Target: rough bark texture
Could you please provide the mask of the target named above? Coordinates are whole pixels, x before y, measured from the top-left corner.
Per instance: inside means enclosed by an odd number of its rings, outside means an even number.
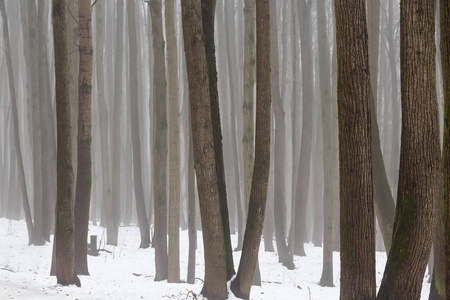
[[[221,209],[227,265],[227,280],[231,279],[235,273],[233,260],[229,221],[228,204],[226,190],[224,165],[223,158],[222,135],[217,84],[217,75],[214,40],[214,13],[216,5],[216,0],[210,1],[202,0],[202,17],[204,35],[206,56],[208,68],[210,100],[214,142],[215,159],[219,192],[219,198]]]
[[[162,8],[162,0],[153,0],[149,2],[152,24],[153,50],[154,59],[153,78],[154,96],[153,109],[154,114],[153,123],[154,136],[153,147],[153,166],[152,173],[156,175],[153,176],[153,194],[155,217],[154,224],[155,230],[153,242],[155,249],[155,271],[156,269],[155,281],[158,281],[167,279],[168,273],[167,238],[167,204],[166,181],[167,151],[167,133],[166,100],[166,88],[167,84],[165,76],[161,76],[161,74],[166,74],[164,45],[165,43],[163,35]]]
[[[120,191],[121,157],[120,153],[121,145],[121,140],[122,98],[122,87],[123,51],[123,25],[124,21],[123,10],[123,1],[118,1],[116,8],[117,12],[115,34],[116,32],[114,63],[114,95],[113,104],[112,137],[112,163],[112,201],[110,209],[110,214],[107,226],[107,244],[117,246],[118,242],[118,231],[120,224]]]
[[[249,299],[251,285],[257,261],[260,242],[264,219],[267,194],[270,165],[270,129],[271,119],[270,50],[270,7],[269,0],[258,0],[256,4],[256,95],[256,120],[255,143],[255,158],[249,204],[246,228],[241,259],[236,277],[231,284],[231,289],[236,296],[243,299]]]
[[[338,0],[335,2],[336,22],[336,34],[338,69],[339,151],[340,188],[341,272],[341,280],[340,299],[375,299],[376,294],[375,275],[375,230],[373,200],[370,105],[371,98],[365,1],[359,0],[353,2]],[[350,9],[353,13],[349,14]]]
[[[328,43],[327,24],[325,1],[317,1],[318,34],[319,64],[321,112],[323,148],[323,180],[324,185],[323,196],[323,214],[324,218],[323,243],[323,263],[321,279],[319,284],[322,286],[334,286],[333,273],[333,213],[332,182],[332,145],[333,141],[332,136],[333,132],[332,125],[332,106],[331,87],[330,56]]]
[[[184,42],[189,88],[192,130],[194,146],[194,158],[197,177],[197,185],[199,197],[204,245],[205,267],[205,279],[202,294],[209,299],[227,299],[227,289],[226,284],[227,278],[226,255],[219,189],[217,175],[216,157],[214,151],[214,142],[211,101],[210,96],[207,59],[203,37],[202,8],[201,0],[187,0],[181,2]]]
[[[55,59],[55,79],[57,126],[57,196],[56,213],[55,246],[56,269],[57,283],[64,285],[75,284],[80,287],[80,282],[75,272],[74,218],[74,180],[72,150],[72,143],[71,120],[69,90],[68,73],[69,69],[66,39],[66,17],[65,12],[66,6],[64,1],[53,0],[52,5],[53,9],[52,14],[54,45]]]
[[[179,122],[178,67],[177,57],[178,57],[176,36],[175,27],[175,0],[165,1],[165,26],[167,53],[167,68],[169,104],[169,167],[170,171],[169,178],[169,233],[168,262],[168,282],[176,283],[180,282],[180,253],[179,249],[180,205],[180,145]]]
[[[142,170],[140,133],[139,122],[138,71],[137,56],[138,58],[138,49],[135,18],[135,9],[134,0],[128,0],[127,5],[127,14],[129,38],[129,55],[130,95],[131,131],[133,158],[133,170],[134,186],[136,205],[136,210],[141,239],[140,248],[148,248],[150,245],[150,233],[145,206]]]
[[[250,196],[251,182],[253,169],[254,151],[254,96],[255,74],[255,36],[256,16],[255,14],[256,0],[245,0],[244,15],[245,20],[244,43],[244,70],[243,105],[243,126],[244,124],[242,146],[243,144],[243,152],[244,202],[248,203]],[[244,229],[242,225],[238,230],[242,231]],[[239,236],[243,236],[243,232],[239,232]]]
[[[16,95],[12,63],[11,54],[11,50],[9,38],[9,33],[7,17],[4,2],[4,0],[0,0],[0,14],[2,18],[2,25],[4,48],[5,48],[9,87],[11,101],[12,117],[14,144],[14,148],[17,165],[18,174],[17,175],[19,183],[22,200],[22,205],[24,210],[29,238],[29,244],[33,244],[33,226],[27,191],[25,177],[22,155],[20,148],[19,126],[17,102]]]
[[[402,131],[398,190],[397,203],[392,244],[383,278],[378,295],[378,299],[420,299],[423,278],[431,248],[434,221],[436,213],[437,202],[440,198],[440,185],[441,181],[439,137],[436,91],[435,68],[435,1],[422,1],[402,0],[400,15],[401,41],[401,62],[402,118]]]
[[[286,189],[285,185],[286,165],[286,139],[285,116],[284,104],[280,94],[279,79],[278,42],[278,36],[276,12],[276,1],[271,1],[270,8],[272,13],[272,17],[270,21],[271,55],[271,89],[275,120],[275,136],[274,147],[277,151],[274,151],[274,211],[274,217],[276,241],[278,256],[281,263],[289,269],[294,269],[293,257],[289,253],[286,242],[286,234],[284,225],[286,217]]]
[[[444,170],[443,185],[443,204],[444,208],[443,212],[444,216],[445,250],[445,294],[450,296],[450,0],[440,0],[440,14],[441,50],[442,60],[441,60],[443,75],[444,103],[445,107],[444,126],[443,161]]]
[[[187,275],[187,283],[194,284],[195,282],[195,275],[196,255],[197,241],[196,216],[197,218],[196,209],[195,186],[194,154],[194,150],[193,146],[192,133],[190,129],[189,142],[188,171],[188,224],[189,246],[188,272]]]
[[[75,205],[75,270],[77,275],[89,275],[87,261],[87,243],[89,216],[90,200],[92,180],[91,153],[91,142],[92,138],[91,131],[92,124],[91,115],[92,70],[93,57],[92,34],[92,9],[90,0],[79,0],[79,23],[80,43],[79,47],[80,55],[79,75],[78,82],[79,108],[77,146],[77,171]]]

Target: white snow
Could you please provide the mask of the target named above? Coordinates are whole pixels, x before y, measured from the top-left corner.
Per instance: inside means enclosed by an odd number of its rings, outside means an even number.
[[[117,247],[105,246],[106,230],[100,227],[89,225],[89,235],[98,235],[99,248],[105,248],[113,253],[102,252],[98,257],[88,256],[90,276],[80,276],[82,287],[78,288],[74,286],[64,287],[56,284],[56,278],[49,275],[52,251],[52,244],[48,243],[44,246],[28,246],[28,239],[25,222],[0,219],[0,299],[102,299],[194,299],[190,291],[196,294],[201,292],[204,271],[202,237],[198,231],[198,244],[196,268],[196,284],[192,285],[186,283],[176,284],[169,284],[165,281],[161,282],[154,282],[154,249],[138,249],[140,240],[139,229],[135,226],[121,227],[119,233],[119,243]],[[260,256],[260,264],[262,287],[252,287],[250,299],[303,299],[308,300],[339,299],[339,253],[334,252],[334,277],[335,287],[325,288],[317,284],[320,279],[322,267],[322,248],[309,244],[305,244],[306,257],[295,257],[296,270],[290,271],[279,264],[276,253],[264,252],[264,247],[261,243]],[[188,240],[187,231],[180,231],[181,279],[185,281],[187,274]],[[377,252],[377,288],[381,280],[386,259],[385,253]],[[421,299],[428,299],[429,288],[428,277],[425,275]],[[239,263],[240,252],[234,252],[234,260],[236,271]],[[228,299],[237,299],[230,291]],[[232,241],[236,245],[236,236],[232,235]],[[197,295],[198,299],[203,298]]]

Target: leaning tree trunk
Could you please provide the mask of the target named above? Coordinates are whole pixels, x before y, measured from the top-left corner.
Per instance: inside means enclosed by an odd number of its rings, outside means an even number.
[[[250,291],[254,273],[257,262],[261,236],[264,219],[270,168],[270,135],[271,121],[270,48],[270,9],[269,0],[258,0],[256,4],[256,96],[257,100],[256,105],[255,157],[250,198],[246,228],[241,259],[236,277],[232,282],[230,288],[237,297],[244,299],[249,299]]]
[[[215,52],[214,37],[214,13],[216,5],[216,0],[210,1],[202,0],[203,28],[205,36],[205,44],[206,58],[208,67],[209,85],[210,100],[214,142],[214,148],[217,176],[219,191],[219,198],[221,210],[226,256],[226,264],[227,280],[231,279],[235,273],[233,259],[230,231],[229,220],[228,206],[226,190],[224,165],[223,158],[222,135],[219,106],[217,83],[217,76]]]
[[[53,24],[54,49],[55,57],[55,80],[57,123],[57,197],[56,212],[55,247],[55,262],[57,280],[58,284],[66,285],[75,284],[80,287],[80,281],[76,275],[75,270],[74,216],[74,181],[72,147],[71,116],[68,75],[69,70],[67,46],[66,41],[66,8],[65,1],[53,0],[52,4],[53,10],[53,14],[52,18]]]
[[[450,0],[440,0],[440,12],[441,48],[442,64],[444,95],[445,114],[444,119],[444,129],[443,164],[444,168],[443,187],[444,194],[443,201],[444,210],[443,211],[444,221],[445,243],[445,294],[450,296]]]
[[[175,12],[174,1],[165,1],[165,23],[167,54],[167,68],[169,104],[169,168],[170,172],[169,177],[169,228],[168,267],[168,282],[173,283],[180,283],[180,249],[179,241],[180,219],[180,147],[179,121],[178,66],[177,58],[178,58],[176,33],[175,30]]]
[[[161,74],[166,74],[164,44],[162,16],[162,0],[149,1],[152,25],[153,49],[154,60],[153,75],[153,85],[154,89],[153,94],[154,99],[153,108],[153,129],[154,135],[153,164],[152,175],[153,181],[152,185],[153,189],[154,207],[154,237],[153,242],[155,249],[155,281],[165,280],[168,276],[167,234],[167,204],[166,181],[167,153],[167,134],[166,101],[166,76]]]
[[[92,35],[92,8],[90,0],[79,0],[79,42],[80,59],[78,85],[79,107],[77,146],[77,172],[75,202],[75,272],[79,275],[89,275],[87,260],[87,242],[89,219],[90,200],[92,180],[91,153],[91,142],[92,138],[91,129],[92,125],[91,114],[92,71],[93,56]]]
[[[0,12],[2,19],[2,26],[4,46],[6,54],[6,58],[8,74],[9,88],[11,100],[11,105],[13,121],[14,148],[18,171],[18,177],[22,199],[22,203],[25,215],[29,240],[29,244],[33,244],[33,226],[27,191],[23,162],[22,153],[20,149],[19,123],[18,116],[18,112],[16,95],[11,54],[7,16],[4,3],[4,0],[0,0]]]
[[[339,143],[340,197],[341,258],[341,280],[340,299],[375,299],[376,293],[375,270],[375,230],[373,200],[372,173],[370,102],[371,98],[367,33],[365,4],[365,0],[359,0],[354,3],[338,0],[335,2],[336,24],[336,36],[338,68]],[[352,10],[352,14],[347,13]]]
[[[213,128],[212,111],[210,97],[207,57],[203,37],[202,5],[201,0],[187,0],[181,2],[182,12],[183,31],[189,87],[192,131],[194,146],[194,157],[201,216],[204,245],[205,267],[205,279],[202,294],[211,299],[227,299],[227,264],[219,186],[218,181]]]
[[[434,222],[438,202],[440,198],[441,175],[440,168],[440,154],[437,101],[436,97],[435,62],[435,1],[422,1],[402,0],[400,13],[401,45],[401,60],[402,122],[400,164],[397,203],[392,244],[379,292],[378,299],[420,299],[423,278],[431,248]]]

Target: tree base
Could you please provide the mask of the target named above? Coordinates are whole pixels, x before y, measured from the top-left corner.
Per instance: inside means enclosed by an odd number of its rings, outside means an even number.
[[[63,286],[76,285],[77,287],[81,287],[81,283],[78,277],[75,275],[74,277],[68,280],[60,279],[58,277],[57,282],[57,284],[61,284]]]

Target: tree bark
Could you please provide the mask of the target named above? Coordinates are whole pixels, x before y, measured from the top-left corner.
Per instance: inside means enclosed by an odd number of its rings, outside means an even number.
[[[260,242],[264,218],[270,168],[270,154],[271,94],[270,75],[270,6],[268,0],[259,0],[256,4],[256,94],[257,101],[256,106],[255,156],[251,191],[248,211],[250,212],[248,215],[241,259],[236,277],[232,282],[230,288],[237,297],[244,299],[249,299],[251,285],[257,261]]]
[[[233,259],[230,232],[229,221],[228,204],[226,190],[225,175],[223,158],[222,135],[217,84],[217,74],[214,39],[214,14],[217,0],[209,1],[202,0],[203,28],[205,39],[205,47],[208,70],[210,100],[214,142],[214,148],[216,168],[219,192],[219,196],[225,245],[227,269],[227,280],[231,279],[235,273]]]
[[[79,275],[89,275],[87,261],[87,243],[89,219],[90,198],[91,194],[92,176],[91,142],[92,138],[91,129],[92,125],[91,114],[92,72],[93,57],[92,34],[92,9],[90,0],[79,0],[78,4],[79,8],[79,31],[80,35],[79,39],[80,43],[79,47],[80,55],[79,75],[78,82],[79,108],[77,146],[77,175],[76,184],[75,207],[75,272]]]
[[[441,184],[439,135],[436,94],[435,65],[435,1],[419,2],[408,0],[402,0],[400,15],[401,56],[402,130],[399,178],[397,203],[392,244],[379,292],[378,299],[420,299],[423,278],[431,248],[434,222]]]
[[[55,81],[56,101],[57,123],[57,194],[55,244],[56,269],[57,283],[64,285],[76,284],[77,286],[81,285],[75,271],[74,217],[74,181],[72,147],[71,114],[70,104],[68,75],[69,69],[66,36],[66,6],[65,1],[53,0],[52,4],[53,10],[52,18],[53,24],[54,47],[55,57]]]
[[[339,154],[340,188],[341,272],[341,280],[340,299],[375,299],[376,293],[375,270],[375,228],[373,202],[371,138],[370,107],[371,98],[368,47],[365,1],[361,0],[350,3],[346,1],[339,0],[335,2],[336,24],[336,35],[338,66],[338,99],[339,121]],[[353,14],[347,13],[351,9]]]
[[[167,204],[166,181],[167,153],[167,138],[166,85],[167,87],[166,77],[160,74],[166,74],[163,29],[161,0],[152,0],[149,4],[152,22],[153,51],[154,55],[153,82],[154,91],[153,114],[154,114],[153,123],[154,136],[153,147],[153,167],[152,171],[153,175],[153,193],[155,217],[155,232],[153,241],[155,248],[155,268],[156,270],[155,281],[166,280],[168,275],[167,236]]]
[[[167,68],[169,104],[169,167],[170,171],[169,178],[169,232],[168,263],[168,282],[172,283],[176,283],[180,282],[180,253],[179,248],[180,212],[180,145],[179,122],[178,63],[177,43],[175,29],[175,0],[165,1],[165,24],[167,55]]]
[[[201,0],[181,1],[184,42],[189,88],[192,131],[194,146],[194,156],[201,215],[202,221],[202,229],[204,244],[205,266],[205,279],[202,294],[210,299],[227,299],[227,264],[220,196],[218,180],[213,128],[211,100],[209,85],[207,57],[205,47]]]

